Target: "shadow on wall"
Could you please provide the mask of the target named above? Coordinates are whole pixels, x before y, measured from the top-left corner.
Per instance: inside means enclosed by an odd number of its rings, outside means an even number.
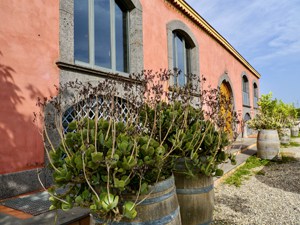
[[[23,115],[17,112],[17,106],[21,104],[24,100],[24,98],[21,94],[21,89],[15,84],[13,76],[15,70],[11,67],[7,65],[3,65],[0,61],[0,116],[0,139],[1,143],[0,150],[1,155],[0,162],[0,174],[7,173],[11,168],[12,154],[13,150],[17,147],[16,138],[13,127],[18,124],[23,124],[26,120]],[[0,52],[0,57],[4,57],[1,51]]]
[[[1,62],[5,56],[0,50],[0,144],[0,199],[6,198],[34,190],[41,189],[41,187],[37,179],[37,175],[33,168],[42,167],[44,162],[42,145],[37,143],[42,139],[39,138],[38,131],[32,120],[32,117],[22,113],[22,108],[29,107],[26,102],[27,101],[23,95],[23,91],[16,83],[14,79],[18,73],[14,68]],[[28,85],[26,88],[30,95],[29,96],[32,101],[36,101],[38,97],[43,97],[42,92],[32,85]],[[37,152],[41,153],[41,157],[37,157]]]

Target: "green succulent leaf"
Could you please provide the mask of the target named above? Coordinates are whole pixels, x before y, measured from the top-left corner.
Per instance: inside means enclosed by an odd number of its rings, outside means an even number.
[[[95,152],[91,154],[92,160],[92,162],[97,163],[101,162],[103,159],[103,152]]]
[[[101,177],[102,181],[107,182],[108,180],[108,176],[104,175],[101,175]]]
[[[68,127],[68,131],[72,131],[76,129],[77,127],[77,123],[78,122],[74,121],[70,123],[69,123]]]
[[[77,204],[81,204],[83,201],[82,197],[81,196],[77,196],[75,199],[75,201]]]
[[[224,172],[224,171],[220,169],[216,169],[215,174],[215,176],[222,176]]]
[[[67,203],[63,202],[61,206],[61,207],[63,211],[67,211],[71,209],[72,207],[73,206],[69,203]]]
[[[74,160],[75,164],[77,169],[79,170],[83,169],[82,155],[81,157],[81,155],[77,155]]]
[[[95,204],[91,204],[93,205],[90,205],[90,209],[93,211],[97,210],[97,206]]]
[[[55,210],[57,208],[53,205],[52,204],[49,208],[49,210]]]
[[[137,212],[135,208],[135,204],[133,202],[129,201],[128,201],[124,203],[123,208],[123,216],[129,219],[134,219],[136,217],[137,213]]]
[[[141,188],[141,194],[146,194],[148,191],[148,184],[149,183],[146,182],[142,183]]]
[[[191,158],[193,161],[197,161],[199,156],[197,152],[193,152]]]
[[[98,135],[98,143],[102,146],[104,146],[104,135],[102,131],[100,131]]]
[[[137,163],[134,157],[132,156],[127,156],[129,157],[125,157],[123,158],[122,167],[123,168],[126,170],[129,170],[133,168],[136,164]]]
[[[125,181],[124,180],[120,180],[116,178],[114,178],[114,187],[122,189],[124,189],[125,185]]]
[[[226,153],[224,151],[220,151],[218,155],[219,160],[224,161],[227,159]]]
[[[106,211],[110,211],[111,210],[117,206],[119,201],[119,196],[114,196],[113,194],[103,193],[100,196],[101,204],[102,208]]]
[[[129,145],[130,144],[126,141],[122,141],[121,143],[118,143],[118,147],[122,152],[126,152]]]
[[[89,200],[90,195],[90,191],[89,193],[88,189],[85,189],[82,193],[82,195],[81,195],[83,199],[87,200],[88,198]]]
[[[49,201],[54,202],[55,200],[56,199],[52,196],[50,196],[49,199]]]

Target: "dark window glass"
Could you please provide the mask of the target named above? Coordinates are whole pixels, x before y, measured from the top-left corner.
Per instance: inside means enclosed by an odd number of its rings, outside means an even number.
[[[254,96],[257,97],[258,97],[258,89],[256,84],[254,82]]]
[[[250,105],[249,98],[249,89],[248,80],[246,76],[243,76],[243,104],[248,106]]]
[[[93,66],[94,65],[113,70],[111,71],[129,72],[128,31],[128,10],[126,2],[122,0],[75,0],[75,16],[75,24],[74,33],[75,39],[74,43],[75,55],[75,60],[77,61],[89,63]],[[89,3],[93,5],[94,9],[90,9]]]
[[[254,83],[253,87],[254,89],[254,107],[258,108],[256,107],[258,107],[257,101],[258,103],[258,88],[256,84]]]
[[[243,91],[248,93],[249,92],[248,89],[248,80],[244,75],[243,80]]]
[[[99,66],[111,69],[112,68],[111,57],[111,38],[110,15],[110,1],[108,0],[95,0],[94,3],[94,20],[95,44],[94,42],[95,48],[95,64]]]
[[[115,4],[115,26],[116,56],[116,67],[117,71],[118,71],[128,72],[128,43],[127,24],[127,14],[126,10],[122,10],[122,8],[117,4]]]
[[[88,17],[89,19],[88,10],[88,1],[76,0],[75,0],[74,5],[75,8],[74,13],[74,54],[75,60],[76,60],[88,63],[89,61],[89,42]]]
[[[174,79],[174,85],[182,86],[186,85],[187,80],[187,76],[191,71],[191,54],[191,48],[189,44],[188,44],[186,40],[180,33],[174,32],[173,45],[173,61],[175,72],[179,73],[178,74],[178,77]]]
[[[186,63],[186,65],[187,63],[186,68],[187,66],[186,71],[187,69],[186,73],[189,74],[191,73],[191,50],[186,44],[186,60],[187,58]]]
[[[184,86],[186,82],[185,76],[187,71],[186,69],[187,61],[186,49],[185,46],[184,39],[176,34],[175,32],[174,35],[174,49],[173,47],[174,55],[174,67],[176,70],[178,74],[177,80],[175,76],[174,84],[176,85],[177,84],[180,86]]]
[[[177,54],[177,65],[176,67],[179,71],[180,72],[178,76],[178,82],[179,86],[184,86],[185,84],[185,72],[186,74],[185,67],[185,53],[184,55],[185,50],[183,40],[177,36],[176,35],[175,39]]]

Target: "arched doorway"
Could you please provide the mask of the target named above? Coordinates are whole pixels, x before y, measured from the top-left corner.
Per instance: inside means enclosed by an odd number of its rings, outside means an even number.
[[[251,135],[251,130],[248,126],[246,122],[251,119],[251,117],[249,113],[246,113],[244,117],[244,125],[245,123],[244,128],[243,137],[248,137],[246,136]]]
[[[225,80],[221,83],[220,88],[220,92],[221,96],[220,101],[220,107],[221,119],[223,122],[223,126],[225,130],[231,139],[233,136],[233,96],[231,87],[229,83]]]

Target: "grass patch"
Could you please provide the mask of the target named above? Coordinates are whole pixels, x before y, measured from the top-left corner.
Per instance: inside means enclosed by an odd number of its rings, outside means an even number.
[[[246,161],[246,163],[235,171],[232,175],[228,177],[225,181],[226,184],[233,185],[237,187],[239,187],[241,186],[243,181],[249,179],[251,175],[255,174],[264,175],[264,173],[262,172],[254,172],[253,169],[257,167],[264,166],[270,162],[271,161],[267,160],[260,159],[255,156],[250,156]]]
[[[281,154],[281,157],[276,159],[272,160],[261,159],[255,156],[251,156],[247,159],[245,164],[239,168],[231,175],[227,178],[225,179],[224,183],[228,184],[229,185],[233,185],[237,187],[241,186],[243,181],[247,180],[253,175],[265,175],[265,171],[263,170],[255,171],[254,169],[258,167],[265,166],[270,166],[276,164],[283,164],[298,161],[296,158],[289,154]]]
[[[300,145],[300,143],[298,142],[291,141],[289,144],[282,144],[280,145],[282,149],[283,148],[294,147],[299,147]]]
[[[298,137],[291,136],[291,139],[296,139],[300,138],[300,136],[296,136]]]

